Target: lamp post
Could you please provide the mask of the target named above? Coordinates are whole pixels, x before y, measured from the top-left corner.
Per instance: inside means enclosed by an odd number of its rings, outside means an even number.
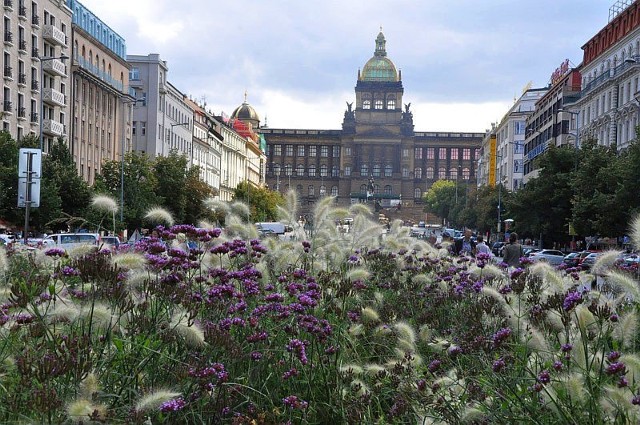
[[[39,134],[40,150],[42,154],[44,147],[43,134],[44,107],[43,99],[44,81],[43,61],[44,62],[55,60],[65,60],[70,58],[65,55],[54,57],[45,57],[39,58],[40,64],[40,112],[41,114],[40,119]]]
[[[276,176],[276,191],[280,192],[280,167],[277,163],[274,167],[274,172]]]

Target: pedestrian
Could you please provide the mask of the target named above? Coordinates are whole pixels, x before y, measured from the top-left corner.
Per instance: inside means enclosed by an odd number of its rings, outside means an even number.
[[[466,228],[463,237],[460,239],[455,240],[453,247],[454,253],[458,255],[469,254],[467,255],[475,256],[476,250],[476,243],[471,239],[472,233],[471,229]]]
[[[504,247],[503,252],[503,262],[512,267],[518,267],[520,264],[520,259],[523,255],[522,245],[518,243],[518,234],[514,232],[509,235],[509,243]]]
[[[478,235],[477,238],[475,250],[476,250],[476,255],[480,253],[484,253],[488,254],[492,257],[492,253],[490,247],[485,244],[484,239],[482,235]]]

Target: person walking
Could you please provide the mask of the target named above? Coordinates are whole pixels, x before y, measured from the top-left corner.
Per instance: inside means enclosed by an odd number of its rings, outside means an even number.
[[[453,247],[454,247],[454,253],[458,255],[466,254],[468,255],[475,256],[476,250],[476,243],[471,238],[472,234],[471,230],[467,228],[464,232],[464,236],[460,239],[455,240]]]
[[[491,249],[485,244],[484,239],[482,235],[478,235],[475,248],[476,254],[483,253],[490,254],[488,255],[492,256]]]
[[[503,262],[512,267],[518,267],[520,264],[520,259],[523,255],[522,245],[518,243],[518,234],[514,232],[509,235],[509,244],[506,245],[503,250]]]

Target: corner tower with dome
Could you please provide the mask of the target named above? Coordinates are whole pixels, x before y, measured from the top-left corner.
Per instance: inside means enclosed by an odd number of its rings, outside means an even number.
[[[375,40],[375,49],[373,55],[358,72],[355,90],[355,101],[347,100],[341,129],[329,130],[264,128],[260,130],[267,142],[267,184],[283,193],[290,188],[297,191],[302,213],[310,213],[318,199],[324,196],[334,196],[338,205],[346,206],[355,203],[365,203],[391,218],[400,218],[425,221],[423,194],[439,179],[461,180],[471,184],[476,179],[475,161],[480,155],[480,148],[484,133],[415,131],[410,101],[405,103],[401,72],[387,55],[386,38],[381,30]]]

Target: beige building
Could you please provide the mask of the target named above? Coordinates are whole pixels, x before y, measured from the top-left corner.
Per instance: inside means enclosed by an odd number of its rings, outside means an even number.
[[[109,27],[77,1],[68,1],[74,12],[72,27],[73,57],[71,69],[73,82],[71,133],[69,135],[69,147],[77,166],[79,175],[90,184],[94,183],[96,175],[101,173],[101,168],[104,161],[120,160],[124,153],[131,150],[131,110],[133,106],[134,98],[128,95],[129,66],[125,59],[124,40],[114,32]]]
[[[42,132],[43,148],[46,153],[55,139],[67,136],[69,110],[68,99],[71,87],[67,65],[62,57],[69,57],[71,53],[70,38],[72,12],[63,1],[45,0],[5,0],[3,12],[3,66],[2,129],[9,132],[14,138],[19,139],[28,134],[38,135]]]

